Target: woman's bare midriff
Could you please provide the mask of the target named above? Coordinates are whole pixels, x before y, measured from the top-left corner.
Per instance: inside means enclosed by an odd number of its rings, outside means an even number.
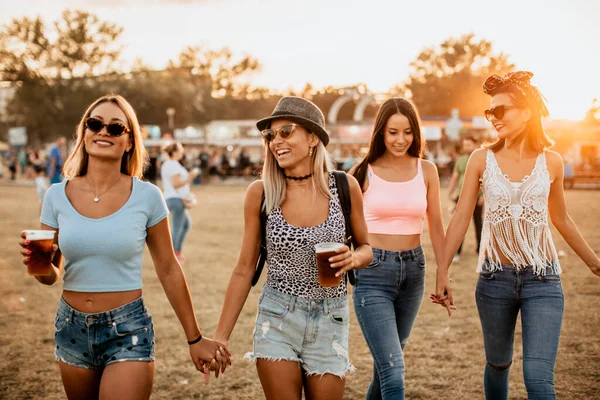
[[[98,313],[114,309],[138,299],[143,294],[141,289],[134,290],[121,292],[79,292],[64,290],[62,296],[62,297],[66,303],[76,310],[85,313]]]
[[[396,251],[411,250],[417,247],[421,244],[421,234],[405,235],[372,234],[369,234],[369,238],[371,247],[391,251]]]

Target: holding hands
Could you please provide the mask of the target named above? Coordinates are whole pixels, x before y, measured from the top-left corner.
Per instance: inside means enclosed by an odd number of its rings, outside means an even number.
[[[449,278],[448,273],[446,269],[442,269],[438,267],[436,281],[436,294],[430,294],[430,298],[434,304],[439,304],[447,309],[449,317],[452,315],[452,311],[456,310],[453,300],[452,290],[451,285],[452,280]]]
[[[201,372],[205,375],[205,384],[209,383],[210,372],[214,371],[216,379],[220,374],[224,373],[228,365],[232,366],[231,355],[227,343],[221,343],[206,337],[202,337],[199,341],[192,341],[190,345],[190,355],[197,370]]]

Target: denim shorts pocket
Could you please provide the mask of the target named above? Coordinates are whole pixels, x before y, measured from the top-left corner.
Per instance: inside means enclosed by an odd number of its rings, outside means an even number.
[[[55,333],[59,333],[64,330],[67,326],[69,322],[68,318],[60,314],[56,314],[55,319]]]
[[[141,314],[143,315],[133,317],[122,322],[116,324],[114,327],[117,337],[123,337],[135,334],[145,330],[147,331],[147,320],[150,314]]]
[[[494,280],[495,278],[495,273],[493,272],[480,272],[479,277],[480,279],[487,280]]]
[[[348,306],[343,308],[329,310],[329,318],[332,323],[339,325],[348,325],[349,321],[349,310]]]
[[[366,269],[371,269],[375,268],[381,264],[381,259],[378,257],[374,255],[372,260],[371,261],[365,268]]]
[[[259,303],[259,312],[260,314],[272,316],[281,318],[284,317],[288,310],[288,307],[283,305],[267,296],[263,296]]]

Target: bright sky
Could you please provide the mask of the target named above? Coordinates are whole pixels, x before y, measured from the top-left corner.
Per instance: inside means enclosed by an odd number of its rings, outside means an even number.
[[[52,2],[33,0],[0,0],[0,24],[5,24],[15,17],[41,15],[49,21],[57,19],[64,8],[79,8],[92,12],[125,28],[121,41],[125,46],[124,56],[128,61],[139,57],[155,68],[162,67],[188,45],[203,44],[211,48],[229,47],[236,54],[249,53],[259,60],[264,69],[250,79],[253,84],[277,89],[302,88],[307,81],[318,87],[329,85],[341,86],[364,82],[375,92],[385,91],[408,78],[410,64],[424,47],[437,45],[447,38],[473,32],[477,37],[492,41],[495,50],[507,53],[518,68],[535,72],[534,81],[549,100],[549,108],[554,118],[582,118],[594,97],[600,98],[600,2],[595,0],[504,0],[497,2],[483,2],[479,0],[423,0],[410,2],[395,0],[160,0],[57,0]]]

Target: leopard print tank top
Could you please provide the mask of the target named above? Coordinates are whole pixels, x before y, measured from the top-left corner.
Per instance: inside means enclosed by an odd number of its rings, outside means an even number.
[[[290,224],[285,220],[280,207],[273,209],[268,215],[266,228],[267,258],[268,269],[267,278],[267,284],[280,292],[304,298],[314,298],[321,299],[347,296],[346,280],[344,276],[337,287],[323,287],[319,285],[315,251],[314,246],[321,242],[343,242],[345,235],[345,223],[337,192],[334,175],[329,173],[329,188],[331,195],[329,202],[329,212],[326,220],[322,224],[312,227],[297,227]]]

